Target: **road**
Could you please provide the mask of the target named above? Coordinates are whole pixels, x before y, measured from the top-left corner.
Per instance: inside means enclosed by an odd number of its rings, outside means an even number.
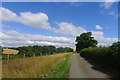
[[[109,77],[105,74],[101,72],[94,69],[93,70],[93,66],[81,57],[80,56],[79,54],[75,54],[72,56],[72,60],[70,69],[69,78],[107,78]]]

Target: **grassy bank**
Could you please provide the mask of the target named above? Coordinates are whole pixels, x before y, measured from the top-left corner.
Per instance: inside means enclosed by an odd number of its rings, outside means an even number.
[[[10,60],[7,62],[8,61],[3,61],[3,78],[41,78],[48,77],[55,78],[57,74],[58,76],[56,77],[66,77],[68,75],[69,69],[68,71],[69,66],[71,53],[66,53],[62,54],[49,55],[45,56],[39,56],[34,58],[34,57],[27,58],[17,59]],[[55,73],[56,75],[54,75]],[[52,72],[53,71],[55,72]]]
[[[70,54],[65,57],[67,58],[65,58],[58,63],[55,69],[52,70],[52,72],[48,73],[48,77],[46,78],[68,78],[69,76],[69,72],[71,61],[72,54]]]

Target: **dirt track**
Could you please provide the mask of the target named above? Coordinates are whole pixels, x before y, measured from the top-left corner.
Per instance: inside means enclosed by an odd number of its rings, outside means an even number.
[[[94,69],[94,67],[81,57],[79,56],[81,55],[75,54],[72,56],[72,61],[71,65],[70,70],[69,78],[107,78],[109,77],[105,74],[99,71]]]

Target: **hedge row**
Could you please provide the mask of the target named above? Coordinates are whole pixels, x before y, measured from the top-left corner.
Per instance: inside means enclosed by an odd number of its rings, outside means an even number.
[[[90,48],[86,48],[80,51],[80,55],[90,62],[94,65],[101,69],[102,70],[110,74],[115,77],[119,77],[120,71],[120,51],[119,53],[120,47],[120,42],[115,42],[117,43],[113,43],[113,45],[108,47],[98,47]]]

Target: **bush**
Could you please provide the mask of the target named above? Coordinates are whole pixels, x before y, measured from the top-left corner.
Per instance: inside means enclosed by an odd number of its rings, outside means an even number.
[[[90,62],[98,67],[99,67],[103,70],[110,73],[116,77],[120,74],[120,52],[117,50],[120,50],[120,42],[115,42],[117,43],[113,43],[113,45],[109,47],[100,47],[90,48],[86,48],[80,51],[80,55]]]

